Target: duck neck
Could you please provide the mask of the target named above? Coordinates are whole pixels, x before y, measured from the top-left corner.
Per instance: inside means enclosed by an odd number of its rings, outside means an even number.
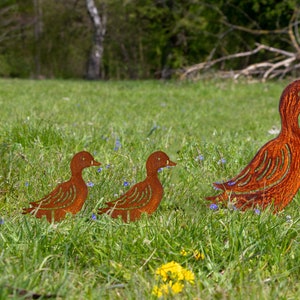
[[[79,169],[75,170],[71,168],[71,172],[72,176],[71,174],[72,178],[74,178],[81,179],[83,182],[82,176],[82,172],[83,170],[81,169],[77,170]]]
[[[295,116],[282,116],[281,121],[281,123],[282,133],[286,135],[295,134],[299,135],[300,133],[300,131],[298,121],[298,115],[293,115]]]
[[[158,170],[154,170],[153,172],[153,170],[149,171],[147,169],[147,177],[156,178],[158,178]]]

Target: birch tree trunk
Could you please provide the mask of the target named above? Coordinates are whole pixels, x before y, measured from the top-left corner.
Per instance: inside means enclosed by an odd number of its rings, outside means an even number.
[[[41,5],[40,0],[35,0],[33,1],[34,5],[35,20],[34,27],[34,41],[35,39],[34,48],[34,52],[35,52],[34,56],[35,72],[35,78],[39,79],[41,76],[41,62],[40,55],[41,57],[40,44],[40,38],[42,31],[42,9]]]
[[[96,6],[94,0],[86,0],[86,6],[92,22],[94,30],[93,43],[90,55],[88,60],[87,67],[87,72],[86,77],[91,80],[95,80],[100,78],[100,70],[103,53],[103,46],[104,38],[106,31],[106,24],[107,20],[105,8],[105,4],[103,2],[101,6],[102,14],[100,15]]]

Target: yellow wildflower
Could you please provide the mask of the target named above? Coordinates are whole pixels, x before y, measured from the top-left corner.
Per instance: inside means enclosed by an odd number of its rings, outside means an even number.
[[[187,252],[185,249],[182,249],[180,253],[182,256],[187,256],[188,253]]]
[[[179,293],[183,290],[184,286],[184,284],[182,282],[178,281],[174,283],[171,287],[173,293],[175,294]]]
[[[165,264],[156,270],[156,275],[160,276],[164,282],[170,279],[174,279],[180,275],[182,268],[183,267],[179,264],[173,261],[170,262]]]
[[[162,296],[162,292],[160,288],[160,286],[159,288],[156,284],[153,288],[152,293],[153,295],[158,297],[158,298]]]
[[[169,294],[176,294],[180,293],[183,289],[184,288],[184,284],[181,282],[175,282],[174,285],[172,281],[167,282],[169,283],[162,284],[159,286],[155,285],[152,291],[152,294],[158,297],[158,298]]]
[[[183,272],[184,280],[185,280],[192,284],[194,284],[195,277],[193,272],[189,270],[183,269],[182,274]]]
[[[197,250],[196,249],[193,253],[194,258],[197,260],[202,259],[200,260],[204,260],[205,257],[203,253],[202,253]]]
[[[172,261],[165,264],[158,268],[155,273],[158,280],[162,280],[163,283],[159,285],[155,285],[152,291],[152,294],[158,297],[161,297],[165,295],[171,294],[175,294],[179,293],[183,290],[185,281],[189,283],[194,284],[195,277],[193,272],[184,268],[178,263]]]

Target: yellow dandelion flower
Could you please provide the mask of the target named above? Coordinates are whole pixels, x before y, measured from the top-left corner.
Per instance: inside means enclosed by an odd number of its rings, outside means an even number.
[[[156,284],[153,288],[152,293],[153,295],[158,297],[158,298],[162,296],[163,295],[161,290]]]
[[[179,264],[173,261],[170,262],[165,264],[160,267],[156,270],[156,275],[161,277],[164,282],[170,279],[174,279],[180,275],[182,268],[183,267]]]
[[[185,249],[182,249],[180,252],[181,255],[183,256],[187,256],[188,253],[187,252]]]
[[[193,253],[193,255],[196,260],[201,260],[199,259],[203,260],[205,258],[204,254],[200,252],[197,250],[196,249]]]
[[[182,282],[178,281],[176,282],[175,283],[171,285],[171,287],[173,294],[176,294],[182,292],[183,288],[184,288],[184,284]]]
[[[184,280],[192,284],[194,284],[195,277],[193,272],[189,270],[184,269],[182,272],[184,277]]]
[[[152,291],[152,294],[158,297],[163,297],[161,296],[172,294],[176,294],[182,292],[185,282],[189,283],[194,284],[195,277],[193,272],[184,268],[178,263],[172,261],[165,264],[160,267],[156,270],[155,274],[158,280],[162,280],[163,283],[159,285],[155,285]]]

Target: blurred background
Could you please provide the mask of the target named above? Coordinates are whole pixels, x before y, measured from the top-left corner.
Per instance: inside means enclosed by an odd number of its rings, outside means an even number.
[[[196,72],[222,72],[227,76],[239,74],[264,77],[268,66],[273,68],[273,77],[280,78],[292,73],[298,74],[300,52],[299,23],[299,0],[215,0],[211,1],[189,0],[11,0],[0,0],[0,77],[35,78],[39,79],[48,78],[125,79],[166,79],[179,77]]]

